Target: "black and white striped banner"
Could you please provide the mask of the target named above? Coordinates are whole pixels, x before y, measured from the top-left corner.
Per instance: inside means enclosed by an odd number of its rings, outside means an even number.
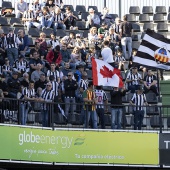
[[[134,58],[133,62],[136,63],[147,66],[161,69],[168,70],[170,69],[170,39],[165,38],[164,36],[148,29],[145,34],[139,47],[136,55]]]

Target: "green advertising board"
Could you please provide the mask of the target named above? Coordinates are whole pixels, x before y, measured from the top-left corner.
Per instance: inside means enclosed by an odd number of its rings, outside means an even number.
[[[96,131],[70,130],[64,130],[60,129],[52,130],[33,128],[29,128],[20,126],[0,126],[0,134],[1,138],[0,151],[0,159],[12,160],[29,161],[51,162],[60,163],[95,164],[124,164],[147,165],[159,165],[159,157],[158,134],[156,133],[142,133],[132,132]]]

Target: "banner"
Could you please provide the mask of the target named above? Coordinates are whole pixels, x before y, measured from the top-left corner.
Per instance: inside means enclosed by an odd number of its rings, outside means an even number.
[[[73,130],[54,130],[56,131],[49,130],[32,128],[20,127],[4,126],[0,126],[0,134],[1,138],[0,151],[0,159],[26,161],[33,161],[62,163],[87,164],[107,164],[148,165],[155,166],[159,165],[158,135],[157,133],[133,132],[123,132],[105,131],[101,132],[97,131]]]
[[[170,168],[170,156],[169,158],[170,154],[170,133],[160,133],[159,136],[159,141],[160,157],[160,164],[165,166],[169,166]]]

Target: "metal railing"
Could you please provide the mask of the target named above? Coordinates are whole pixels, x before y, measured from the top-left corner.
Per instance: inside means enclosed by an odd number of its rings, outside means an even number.
[[[6,98],[1,100],[0,105],[0,123],[11,124],[23,125],[30,126],[44,126],[43,124],[44,118],[42,118],[42,112],[45,111],[47,112],[43,115],[47,115],[47,121],[45,126],[49,127],[56,128],[56,127],[63,128],[94,128],[92,119],[88,120],[87,114],[90,111],[91,105],[86,105],[83,103],[64,103],[44,102],[32,101],[26,102],[21,100]],[[170,128],[170,106],[154,105],[147,106],[143,106],[144,112],[142,122],[142,130],[159,130],[160,132],[164,131],[168,131]],[[111,104],[107,104],[108,111],[105,110],[106,104],[102,112],[103,116],[97,114],[96,118],[97,124],[97,129],[101,129],[103,128],[108,129],[112,129],[117,128],[118,117],[115,118],[115,122],[113,119],[112,112],[113,109]],[[120,129],[133,130],[135,124],[136,118],[133,111],[135,107],[131,106],[132,105],[126,103],[126,105],[117,106],[119,109],[121,106],[122,113],[120,123]],[[75,110],[70,109],[67,116],[64,109],[70,105],[71,109],[74,104]],[[24,114],[27,110],[26,118],[24,124]],[[85,121],[89,122],[85,127]],[[21,109],[24,107],[25,110]],[[93,112],[91,115],[93,116]],[[120,114],[120,112],[117,113]]]

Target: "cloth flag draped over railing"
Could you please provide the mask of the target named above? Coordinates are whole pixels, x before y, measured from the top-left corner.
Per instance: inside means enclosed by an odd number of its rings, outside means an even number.
[[[157,68],[161,69],[168,70],[170,69],[170,39],[165,38],[163,35],[156,33],[153,31],[148,29],[145,34],[139,47],[136,55],[133,60],[134,63],[138,63],[141,65],[149,66],[150,67]]]
[[[93,80],[93,84],[97,86],[106,86],[119,87],[123,87],[123,84],[122,79],[120,75],[120,70],[117,69],[112,67],[111,65],[101,60],[97,59],[94,59],[93,57],[92,62],[92,66]]]

